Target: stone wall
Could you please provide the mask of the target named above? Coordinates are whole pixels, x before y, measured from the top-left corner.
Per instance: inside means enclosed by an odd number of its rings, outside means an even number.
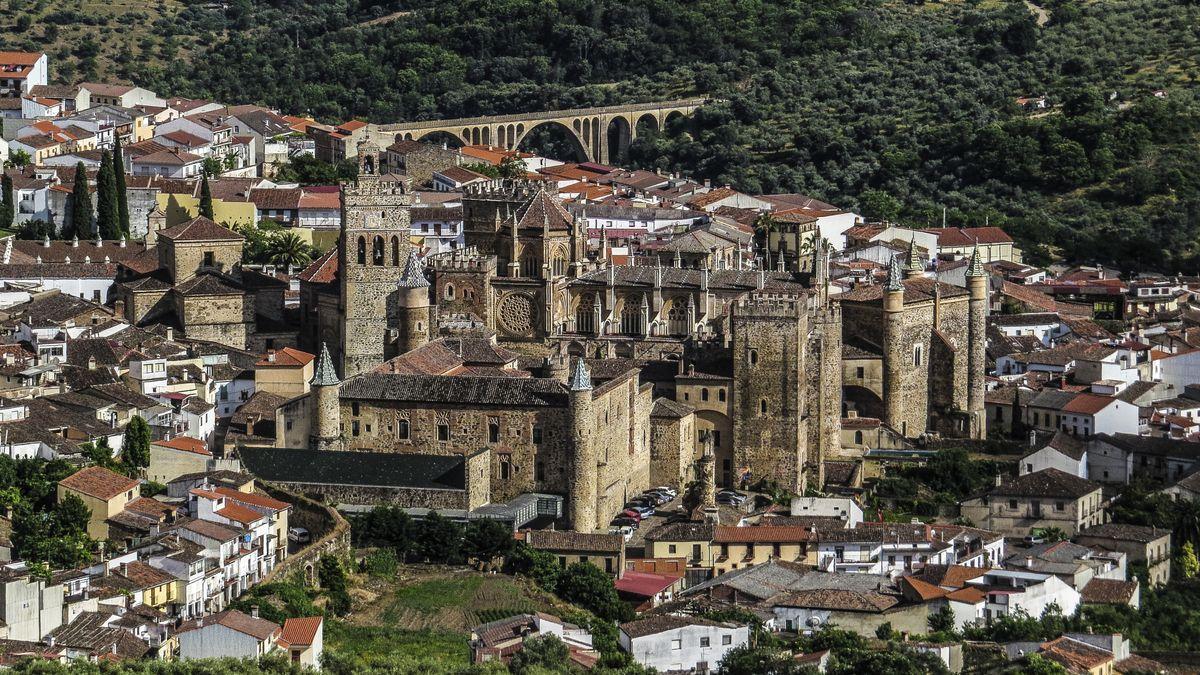
[[[177,296],[176,304],[179,317],[189,338],[213,341],[239,349],[245,349],[248,344],[248,339],[253,329],[254,313],[252,298],[241,294],[231,294],[215,296]]]
[[[461,164],[462,155],[456,151],[441,146],[423,142],[421,147],[408,150],[402,154],[388,151],[388,163],[400,172],[409,177],[418,185],[426,185],[431,181],[433,172]]]
[[[195,276],[198,270],[204,266],[205,253],[212,253],[213,263],[209,268],[228,274],[232,273],[241,261],[243,244],[242,240],[204,242],[194,241],[175,241],[161,237],[157,242],[160,267],[168,269],[175,284],[180,283]]]
[[[693,462],[696,432],[695,415],[691,414],[681,418],[667,417],[654,417],[650,418],[651,430],[651,449],[649,483],[653,486],[663,485],[681,488],[693,478]]]
[[[143,189],[139,188],[127,188],[126,192],[129,217],[130,236],[134,239],[142,239],[146,236],[148,229],[148,215],[157,207],[156,200],[159,192],[158,188]]]
[[[272,497],[292,504],[292,511],[289,515],[289,526],[307,528],[313,541],[303,549],[287,557],[280,563],[263,579],[262,583],[268,583],[285,578],[299,570],[308,585],[316,585],[319,558],[326,555],[345,557],[352,552],[350,523],[333,508],[319,504],[296,493],[287,491],[280,486],[259,482],[257,488]]]
[[[593,390],[592,410],[596,423],[592,431],[592,442],[597,463],[597,485],[596,528],[602,528],[618,513],[629,498],[647,489],[650,485],[650,414],[653,403],[653,385],[640,385],[637,373],[633,372],[627,377],[611,380]]]
[[[439,510],[467,510],[469,505],[467,490],[444,489],[440,490],[398,487],[385,487],[346,485],[334,485],[303,483],[276,483],[280,488],[333,504],[370,505],[393,505],[409,508],[425,508]]]

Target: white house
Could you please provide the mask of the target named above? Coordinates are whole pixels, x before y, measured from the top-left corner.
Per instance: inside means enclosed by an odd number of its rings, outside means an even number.
[[[1124,433],[1136,435],[1139,431],[1139,408],[1118,398],[1089,393],[1080,393],[1063,407],[1061,429],[1075,436],[1084,438],[1101,433],[1109,434]]]
[[[152,395],[167,391],[168,383],[166,358],[152,358],[148,359],[131,360],[129,364],[128,377],[133,380],[134,389],[140,393],[147,395]]]
[[[1037,312],[1018,314],[1002,314],[989,317],[989,323],[1007,337],[1018,337],[1031,336],[1036,337],[1046,347],[1052,346],[1054,340],[1070,332],[1069,327],[1062,323],[1058,314],[1051,312]]]
[[[792,516],[829,517],[841,518],[846,521],[846,528],[856,528],[863,520],[863,512],[860,506],[851,498],[815,497],[793,497],[791,501],[790,510]]]
[[[1087,450],[1084,442],[1062,431],[1056,433],[1044,446],[1022,457],[1019,466],[1019,475],[1024,475],[1050,468],[1054,468],[1082,478],[1088,478],[1088,461]]]
[[[0,55],[0,97],[18,97],[29,92],[31,88],[35,86],[48,84],[48,58],[46,54],[41,52],[18,52],[2,51]]]
[[[744,625],[711,621],[697,617],[669,616],[656,616],[621,624],[619,628],[619,640],[621,648],[632,656],[641,665],[663,671],[690,671],[715,669],[728,652],[749,642],[749,628]]]
[[[1075,613],[1080,601],[1080,593],[1054,575],[1001,569],[991,569],[967,583],[986,593],[986,602],[984,610],[984,620],[1016,613],[1022,610],[1032,617],[1041,617],[1049,606],[1056,605],[1066,617]]]
[[[148,175],[176,179],[195,177],[201,175],[204,158],[176,148],[169,150],[159,151],[131,159],[131,174],[136,175]]]
[[[197,618],[181,626],[177,633],[180,659],[219,658],[257,658],[275,651],[282,630],[279,625],[253,615],[248,615],[236,610],[228,610],[205,617]]]

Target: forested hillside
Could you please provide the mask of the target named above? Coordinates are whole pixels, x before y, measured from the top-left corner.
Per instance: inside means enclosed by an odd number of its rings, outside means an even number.
[[[885,0],[621,0],[389,0],[231,0],[225,3],[154,4],[158,15],[137,59],[104,54],[128,43],[101,29],[97,41],[114,74],[167,92],[265,104],[338,122],[352,116],[379,121],[496,113],[697,94],[722,99],[694,117],[635,143],[629,161],[757,191],[802,191],[879,216],[919,225],[940,223],[943,206],[952,225],[1004,224],[1039,261],[1056,257],[1196,273],[1200,208],[1200,161],[1194,143],[1200,123],[1195,80],[1200,52],[1196,5],[1176,0],[1049,0],[1041,9],[1017,0],[930,2]],[[1043,111],[1021,110],[1017,96],[1045,94],[1052,107]],[[34,41],[18,33],[1,38],[9,44]],[[83,69],[78,57],[67,55],[71,73]],[[30,6],[33,0],[8,0],[11,8]]]

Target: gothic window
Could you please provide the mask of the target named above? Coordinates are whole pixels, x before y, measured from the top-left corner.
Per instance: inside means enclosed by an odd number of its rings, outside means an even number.
[[[645,332],[645,323],[643,299],[639,298],[635,298],[631,297],[626,299],[621,316],[621,333],[628,335],[643,335]]]
[[[497,420],[493,419],[488,421],[488,442],[494,444],[500,442],[500,426]]]
[[[391,262],[392,266],[397,267],[400,265],[400,250],[398,237],[394,236],[391,239]]]
[[[582,333],[592,334],[596,332],[595,318],[595,312],[596,304],[594,295],[588,294],[580,298],[576,314],[576,331]]]
[[[501,458],[499,463],[500,473],[500,477],[502,480],[506,480],[510,479],[512,472],[511,460],[508,458]]]
[[[702,388],[701,393],[701,397],[702,401],[709,401],[709,388]]]
[[[686,302],[683,298],[676,298],[672,302],[667,314],[669,334],[679,336],[687,335],[690,331],[688,326]]]
[[[357,260],[359,265],[366,265],[366,242],[364,236],[359,236],[357,242]]]
[[[922,344],[916,344],[913,348],[913,365],[918,366],[922,365]]]
[[[453,300],[455,296],[455,287],[451,284],[447,284],[444,291],[445,298],[448,300]]]
[[[565,249],[559,247],[555,249],[551,262],[552,270],[552,274],[556,276],[562,276],[566,274],[567,264]]]
[[[521,257],[521,276],[529,278],[534,278],[539,276],[540,268],[540,263],[536,255],[529,253]]]
[[[397,422],[397,438],[400,440],[408,440],[410,436],[410,430],[409,421],[401,417]]]
[[[758,361],[758,355],[757,350],[751,348],[748,352],[748,360],[750,365],[756,365]]]
[[[384,238],[380,235],[376,235],[373,240],[372,253],[372,263],[376,266],[383,266],[385,258],[384,247]]]

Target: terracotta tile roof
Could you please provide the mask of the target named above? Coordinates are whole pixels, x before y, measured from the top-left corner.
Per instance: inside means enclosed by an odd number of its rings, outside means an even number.
[[[1110,662],[1114,659],[1112,652],[1063,636],[1052,641],[1042,644],[1042,653],[1048,658],[1065,666],[1070,670],[1081,669],[1086,672]]]
[[[968,586],[949,592],[945,597],[951,600],[972,604],[977,604],[981,601],[986,598],[987,594],[982,590],[972,586]]]
[[[296,349],[289,347],[285,347],[277,350],[270,351],[255,363],[255,367],[269,368],[276,367],[285,367],[290,368],[301,367],[310,363],[316,358],[315,355]]]
[[[1081,600],[1086,603],[1097,604],[1129,604],[1138,588],[1138,582],[1113,579],[1092,578],[1081,592]]]
[[[153,567],[143,562],[136,561],[122,565],[114,571],[130,581],[138,588],[144,589],[158,586],[175,581],[175,577],[164,571]]]
[[[215,512],[218,515],[230,520],[246,525],[252,524],[264,518],[265,516],[247,507],[237,504],[231,504],[227,502],[225,507]]]
[[[346,132],[352,132],[367,126],[366,122],[359,120],[350,120],[338,126],[337,128]]]
[[[211,456],[211,452],[207,448],[203,441],[191,437],[180,435],[168,440],[155,441],[153,445],[200,455]]]
[[[301,209],[331,209],[335,210],[341,208],[341,196],[340,192],[336,190],[330,191],[318,191],[311,188],[305,188],[299,200],[298,207]]]
[[[281,639],[290,645],[312,645],[318,631],[322,628],[323,617],[317,616],[313,617],[291,618],[285,620],[282,628]]]
[[[180,166],[201,161],[203,158],[197,155],[184,151],[173,149],[153,153],[133,158],[130,162],[138,164],[165,165]]]
[[[177,510],[176,506],[162,502],[152,498],[138,497],[127,504],[124,510],[157,517],[167,514],[175,513]]]
[[[7,65],[34,66],[45,53],[39,52],[0,51],[0,65]],[[5,73],[6,76],[11,73]]]
[[[647,572],[631,571],[626,571],[624,575],[614,582],[617,591],[645,597],[651,597],[671,587],[679,581],[681,577]]]
[[[218,624],[250,636],[254,637],[260,641],[265,641],[277,636],[282,630],[279,625],[265,619],[255,618],[236,610],[228,610],[188,622],[184,624],[178,629],[177,634],[196,630],[209,625]]]
[[[915,577],[901,577],[900,582],[901,586],[911,590],[922,601],[927,601],[943,597],[947,595],[947,591],[938,586],[932,584]]]
[[[216,487],[215,492],[225,497],[229,500],[244,504],[279,510],[285,510],[291,508],[291,504],[280,500],[275,499],[260,493],[248,493],[226,487]]]
[[[257,188],[250,191],[249,199],[259,209],[278,209],[286,210],[298,208],[303,194],[300,188]]]
[[[198,520],[191,520],[179,526],[182,528],[210,539],[222,542],[227,542],[235,539],[241,536],[241,531],[226,525],[210,521]]]
[[[105,468],[97,466],[93,466],[81,470],[58,482],[60,486],[106,501],[138,487],[138,481]]]
[[[526,533],[528,544],[537,549],[557,551],[608,552],[616,553],[624,550],[624,538],[618,534],[584,533],[568,531],[542,530],[531,530]]]
[[[1077,414],[1094,415],[1116,401],[1117,399],[1110,397],[1087,393],[1080,393],[1063,407],[1063,411]]]
[[[774,602],[778,605],[793,607],[851,611],[871,612],[875,613],[882,612],[898,604],[901,600],[893,595],[872,591],[825,588],[795,591],[786,594]]]
[[[182,224],[159,231],[158,236],[169,239],[180,241],[240,240],[245,239],[241,235],[203,216],[199,216]]]
[[[982,244],[994,244],[1013,243],[1013,239],[999,227],[991,226],[987,227],[965,228],[925,228],[920,231],[937,235],[939,247],[957,247],[972,246],[977,243]]]
[[[784,542],[806,542],[814,539],[816,535],[803,527],[762,525],[745,527],[729,526],[719,526],[714,529],[713,541],[719,543],[761,543]]]
[[[693,198],[686,201],[690,207],[701,208],[714,204],[724,199],[735,196],[740,193],[730,188],[724,187],[712,189],[708,192],[700,194]]]
[[[979,568],[956,565],[925,565],[919,575],[924,581],[943,587],[960,588],[964,587],[969,580],[974,579],[985,574],[987,570]]]
[[[312,262],[303,270],[298,275],[299,280],[314,283],[331,283],[336,279],[339,266],[338,250],[335,246]]]

